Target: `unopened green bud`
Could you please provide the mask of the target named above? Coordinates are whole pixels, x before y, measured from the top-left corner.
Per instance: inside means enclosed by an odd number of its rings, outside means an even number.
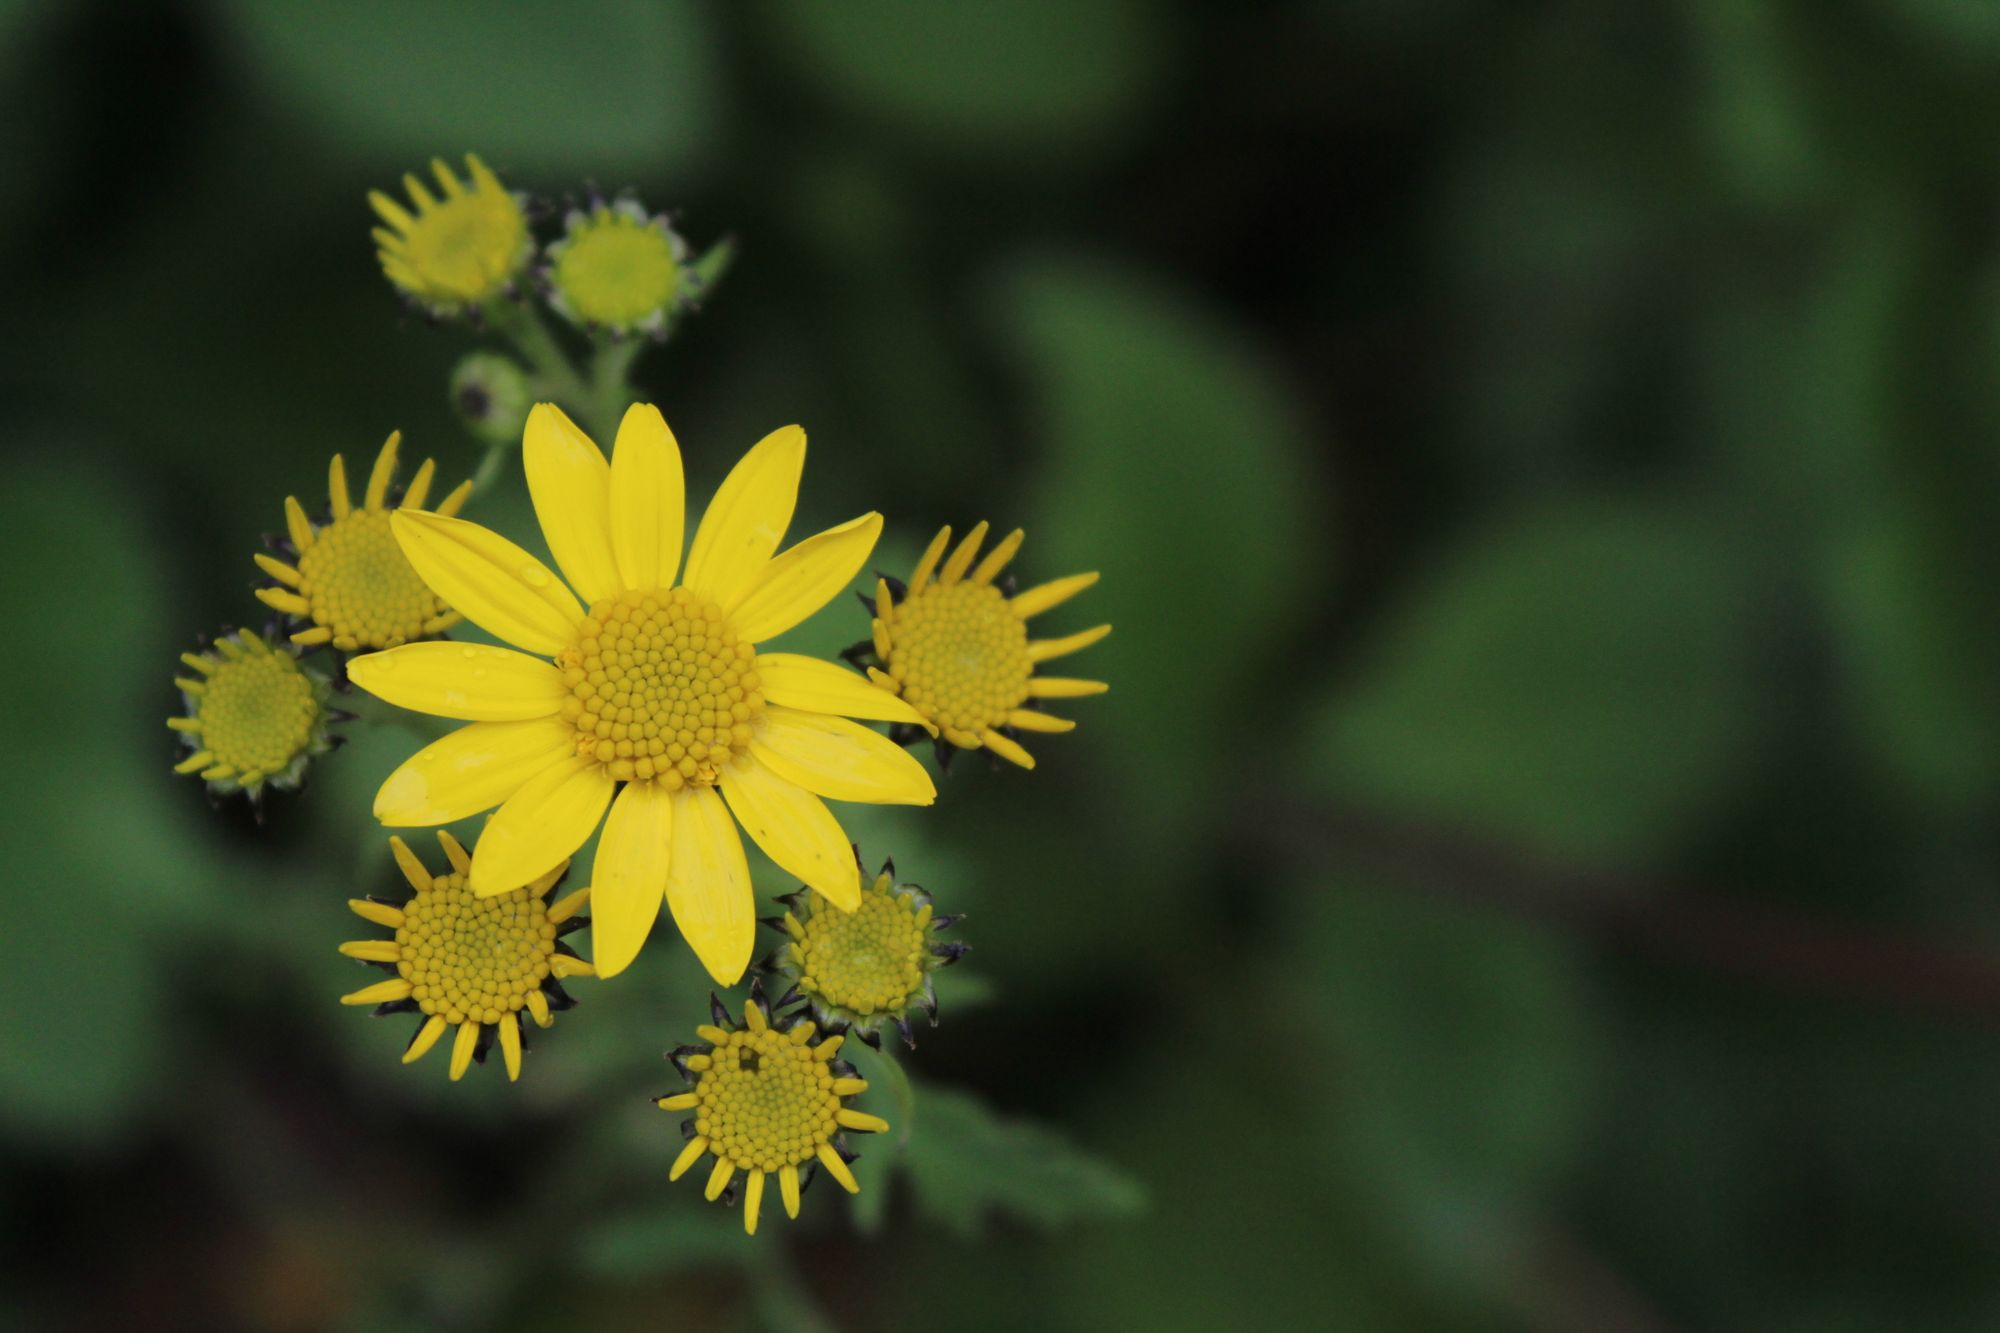
[[[452,408],[469,431],[484,444],[517,443],[534,400],[525,370],[512,359],[496,353],[480,352],[467,355],[456,367],[449,382]]]

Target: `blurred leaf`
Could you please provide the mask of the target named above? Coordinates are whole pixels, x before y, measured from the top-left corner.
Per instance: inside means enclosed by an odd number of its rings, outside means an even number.
[[[1053,1229],[1081,1221],[1133,1215],[1145,1207],[1144,1191],[1128,1175],[1032,1121],[1004,1118],[967,1093],[923,1082],[917,1087],[918,1126],[902,1159],[921,1214],[965,1239],[977,1238],[995,1216]]]
[[[1244,711],[1262,706],[1255,681],[1279,642],[1325,601],[1332,577],[1309,519],[1308,445],[1298,410],[1251,342],[1219,316],[1150,275],[1078,260],[1040,257],[1007,269],[997,289],[1003,332],[1038,406],[1030,425],[1050,455],[1028,542],[1013,567],[1024,586],[1080,570],[1101,569],[1102,584],[1036,622],[1033,633],[1052,637],[1108,619],[1116,627],[1108,640],[1050,669],[1111,682],[1108,699],[1065,702],[1054,711],[1083,720],[1079,734],[1037,743],[1037,754],[1064,750],[1117,776],[1115,794],[1137,808],[1130,827],[1162,861],[1201,830],[1216,756],[1244,745]]]
[[[1309,771],[1318,782],[1372,807],[1522,840],[1543,851],[1592,861],[1625,862],[1656,855],[1695,822],[1726,806],[1752,754],[1757,722],[1746,559],[1725,525],[1669,505],[1590,503],[1518,517],[1462,549],[1456,562],[1413,591],[1396,622],[1387,628],[1360,683],[1334,699],[1310,734]]]
[[[514,188],[573,189],[590,172],[662,174],[687,171],[714,143],[716,62],[706,9],[682,0],[637,5],[626,0],[573,0],[561,5],[490,5],[471,0],[436,0],[422,6],[367,0],[333,5],[291,6],[216,0],[268,95],[294,104],[306,124],[324,126],[323,146],[381,161],[383,188],[393,188],[394,172],[418,169],[435,154],[454,162],[466,151],[479,152]],[[509,173],[540,172],[554,179],[527,182]]]
[[[744,1235],[740,1211],[708,1205],[698,1197],[674,1197],[652,1206],[607,1218],[584,1230],[575,1243],[576,1261],[592,1276],[615,1279],[634,1279],[706,1265],[744,1262],[758,1239]]]
[[[1572,945],[1541,930],[1381,888],[1315,883],[1293,894],[1294,973],[1321,1058],[1302,1062],[1297,1071],[1321,1101],[1315,1120],[1328,1128],[1316,1139],[1337,1178],[1367,1182],[1385,1215],[1396,1218],[1427,1261],[1475,1282],[1501,1277],[1522,1227],[1549,1198],[1598,1102],[1599,1005]]]
[[[929,4],[919,0],[877,0],[861,5],[830,6],[806,0],[787,0],[766,10],[774,41],[836,98],[906,133],[963,149],[1039,147],[1070,153],[1093,145],[1128,127],[1158,82],[1170,48],[1169,16],[1147,0],[1103,0],[1083,6],[1056,0],[1016,0],[1003,6]]]
[[[8,467],[0,481],[0,550],[10,574],[0,592],[0,615],[34,630],[33,652],[12,655],[3,677],[10,708],[0,718],[6,752],[33,766],[31,780],[14,783],[0,817],[16,883],[9,929],[26,947],[0,973],[0,1007],[27,1020],[12,1025],[0,1071],[0,1123],[55,1139],[86,1137],[121,1129],[167,1056],[155,961],[165,935],[218,905],[204,873],[213,860],[198,840],[201,798],[167,772],[175,749],[162,721],[178,701],[170,682],[176,668],[159,621],[159,561],[142,546],[140,525],[114,471],[97,466],[88,476],[32,461]]]

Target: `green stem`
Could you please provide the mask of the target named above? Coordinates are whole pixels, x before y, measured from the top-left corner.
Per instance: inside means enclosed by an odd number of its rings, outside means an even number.
[[[886,1085],[894,1106],[895,1119],[891,1122],[896,1130],[896,1147],[899,1152],[908,1145],[913,1130],[916,1111],[914,1088],[908,1076],[890,1050],[886,1039],[880,1050],[858,1044],[851,1054],[856,1062],[864,1066],[871,1081],[878,1080]]]
[[[628,382],[630,369],[649,341],[642,337],[629,337],[622,340],[601,345],[596,352],[591,369],[591,401],[587,410],[598,416],[596,424],[602,438],[608,439],[621,421],[625,411],[636,398]]]

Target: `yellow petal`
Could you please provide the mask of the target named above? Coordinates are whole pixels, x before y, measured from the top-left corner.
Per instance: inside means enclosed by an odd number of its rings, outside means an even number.
[[[861,802],[926,805],[935,801],[936,789],[926,769],[909,753],[880,734],[844,718],[774,706],[766,709],[764,726],[751,740],[751,755],[788,780],[826,798]]]
[[[938,576],[941,585],[949,587],[958,583],[981,546],[988,532],[988,523],[983,520],[969,531],[946,561]]]
[[[765,1185],[766,1173],[760,1169],[754,1169],[749,1172],[746,1187],[743,1221],[746,1233],[754,1236],[759,1219],[763,1194]]]
[[[399,707],[427,714],[471,721],[514,721],[553,716],[569,694],[561,672],[548,662],[509,649],[490,645],[424,641],[357,657],[348,662],[349,678],[373,695]]]
[[[517,1015],[513,1012],[502,1013],[498,1026],[505,1067],[510,1081],[518,1080],[521,1070],[522,1045]]]
[[[1018,550],[1025,537],[1025,531],[1017,528],[992,549],[979,563],[970,576],[970,581],[979,585],[989,584],[1000,572]]]
[[[665,899],[678,927],[717,984],[728,986],[739,980],[749,964],[754,943],[755,907],[749,871],[733,818],[723,800],[711,787],[686,789],[672,797],[674,808]]]
[[[402,1062],[408,1064],[420,1059],[434,1047],[448,1026],[447,1019],[442,1015],[432,1015],[420,1029],[402,1057]]]
[[[366,487],[364,501],[365,507],[372,510],[382,509],[395,470],[400,439],[400,430],[389,435],[374,464]]]
[[[598,845],[593,873],[591,915],[594,957],[600,976],[611,977],[624,970],[637,955],[654,925],[662,905],[668,870],[673,808],[672,796],[654,782],[628,782],[610,810]]]
[[[610,468],[596,444],[555,405],[541,402],[532,409],[523,432],[523,465],[537,517],[552,554],[571,585],[591,604],[616,592],[620,586],[611,543],[609,510]]]
[[[1046,676],[1030,676],[1027,688],[1029,697],[1043,699],[1089,697],[1107,692],[1110,686],[1105,682],[1083,679]]]
[[[466,1019],[458,1026],[450,1059],[449,1076],[452,1081],[460,1080],[471,1064],[478,1042],[480,1023],[474,1019]]]
[[[788,1164],[780,1168],[779,1177],[781,1195],[786,1212],[789,1217],[796,1219],[799,1213],[800,1203],[800,1184],[797,1166]]]
[[[1030,589],[1013,597],[1008,604],[1019,618],[1026,620],[1065,601],[1095,584],[1099,578],[1098,572],[1088,572],[1057,579]]]
[[[938,563],[950,541],[953,529],[947,524],[933,538],[919,562],[908,585],[908,596],[914,597],[926,587]]]
[[[736,818],[770,859],[791,875],[820,892],[843,910],[854,910],[860,903],[859,875],[852,844],[821,798],[754,759],[727,768],[722,777],[722,791]]]
[[[777,548],[793,515],[806,449],[806,433],[795,425],[771,433],[745,454],[723,482],[700,523],[690,549],[684,583],[694,591],[721,605],[731,605],[754,579]]]
[[[343,457],[336,453],[329,462],[329,485],[330,511],[334,521],[346,517],[351,513],[351,503]]]
[[[852,582],[874,548],[883,524],[880,513],[870,513],[805,539],[765,565],[736,607],[724,606],[738,635],[751,643],[762,641],[790,629],[826,605]]]
[[[1027,646],[1027,658],[1032,663],[1039,663],[1078,651],[1099,641],[1111,632],[1111,624],[1102,624],[1061,638],[1046,640],[1032,640]]]
[[[816,1155],[823,1168],[849,1193],[859,1193],[859,1185],[847,1164],[829,1143],[822,1143],[817,1147]]]
[[[758,653],[754,662],[761,692],[770,703],[806,711],[928,726],[926,720],[911,706],[857,674],[820,659],[789,653]]]
[[[518,546],[477,524],[428,512],[399,508],[391,513],[391,526],[405,555],[430,588],[449,605],[498,638],[549,658],[574,643],[574,628],[584,613],[574,597],[540,561]]]
[[[374,812],[379,821],[391,827],[421,827],[451,823],[501,804],[540,773],[575,754],[572,729],[554,718],[515,722],[479,722],[463,727],[419,750],[390,775],[375,797]]]
[[[486,896],[511,891],[541,876],[573,854],[594,831],[612,797],[615,783],[596,760],[577,755],[546,768],[505,801],[487,824],[474,851],[469,884],[477,895]]]
[[[635,404],[627,411],[619,429],[611,464],[610,515],[612,548],[623,587],[634,590],[665,589],[673,587],[681,558],[685,518],[684,474],[680,449],[657,408],[649,404]]]

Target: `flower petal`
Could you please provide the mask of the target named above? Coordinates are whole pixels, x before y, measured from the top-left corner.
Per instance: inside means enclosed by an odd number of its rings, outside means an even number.
[[[793,514],[806,450],[806,434],[798,426],[787,426],[766,436],[741,459],[725,479],[705,513],[691,545],[683,583],[720,606],[733,604],[765,565],[780,543]]]
[[[882,735],[844,718],[774,706],[765,709],[763,728],[751,739],[751,754],[786,779],[822,797],[870,803],[931,804],[937,794],[929,774],[914,757]]]
[[[906,702],[855,673],[825,661],[796,653],[757,653],[754,665],[763,695],[770,703],[811,712],[930,726],[926,719]]]
[[[496,637],[532,652],[552,657],[575,641],[573,629],[584,613],[571,593],[538,560],[517,545],[477,524],[428,512],[400,508],[391,512],[391,526],[405,555],[429,587],[450,606]]]
[[[618,433],[611,465],[610,514],[612,548],[623,588],[641,591],[672,588],[678,572],[684,535],[685,511],[684,476],[680,449],[657,408],[649,404],[634,404],[626,413]]]
[[[764,641],[793,627],[832,601],[854,579],[876,544],[882,525],[882,515],[872,512],[803,540],[764,565],[737,606],[724,606],[738,635],[751,643]]]
[[[379,790],[372,809],[379,822],[391,827],[424,827],[450,823],[487,810],[510,798],[540,772],[574,754],[573,729],[554,718],[513,722],[477,722],[461,728],[419,750],[392,773]]]
[[[562,674],[552,664],[511,649],[490,645],[424,641],[356,657],[347,664],[351,681],[386,702],[417,712],[472,721],[511,721],[554,716],[568,694]]]
[[[618,591],[620,584],[611,545],[609,512],[610,468],[596,444],[555,405],[541,402],[532,409],[523,432],[523,465],[537,517],[551,551],[567,580],[591,604]]]
[[[616,784],[597,760],[574,755],[543,770],[503,803],[487,824],[475,849],[469,882],[474,892],[484,897],[517,889],[557,866],[579,848],[596,827],[610,801]]]
[[[594,860],[591,908],[594,960],[600,976],[610,977],[624,970],[637,955],[659,916],[667,878],[673,809],[670,794],[653,782],[635,782],[625,785],[606,820]]]
[[[860,903],[859,874],[853,846],[837,821],[820,798],[753,758],[725,769],[721,783],[723,794],[739,822],[772,861],[844,910],[853,911]]]
[[[678,928],[718,985],[735,985],[749,965],[754,943],[754,897],[747,863],[731,814],[712,787],[690,788],[674,795],[673,832],[670,840],[666,900]]]

